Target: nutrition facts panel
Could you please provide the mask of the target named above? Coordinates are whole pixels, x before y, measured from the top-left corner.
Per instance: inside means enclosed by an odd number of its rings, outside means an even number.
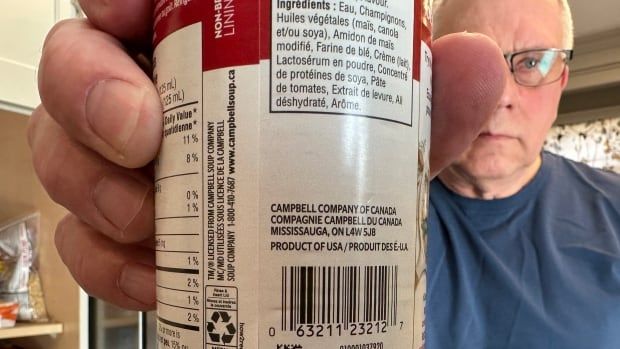
[[[158,46],[162,53],[156,55],[155,70],[156,85],[160,94],[164,111],[163,147],[156,164],[155,183],[156,212],[155,217],[157,265],[157,287],[159,347],[177,349],[192,348],[189,343],[201,343],[205,304],[202,298],[203,268],[202,252],[203,240],[203,186],[202,87],[202,64],[200,50],[194,49],[201,46],[199,31],[201,26],[195,25],[176,32]],[[174,36],[187,36],[182,40],[175,40]],[[165,55],[169,52],[174,52],[174,59]],[[174,70],[178,65],[184,68]],[[159,69],[160,64],[167,70]],[[172,48],[166,45],[177,45]]]

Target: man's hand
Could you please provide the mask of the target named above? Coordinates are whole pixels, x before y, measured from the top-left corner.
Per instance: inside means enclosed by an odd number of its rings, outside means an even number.
[[[58,224],[55,238],[59,254],[79,284],[90,294],[125,308],[147,310],[155,307],[155,276],[153,242],[153,178],[149,163],[155,156],[160,144],[162,129],[162,112],[159,97],[149,77],[132,58],[150,43],[152,0],[82,0],[81,4],[90,20],[64,21],[53,28],[46,39],[39,71],[39,86],[42,104],[31,116],[28,138],[33,152],[34,167],[43,185],[53,199],[72,212]],[[431,172],[434,176],[468,146],[496,107],[504,85],[506,68],[499,48],[488,38],[477,35],[452,34],[434,42],[434,82],[431,157]]]
[[[154,253],[152,247],[154,224],[152,175],[148,165],[157,153],[162,133],[162,114],[159,96],[149,77],[127,53],[139,54],[139,47],[149,47],[153,0],[86,0],[81,3],[90,20],[73,20],[60,23],[52,29],[45,41],[39,73],[39,86],[42,104],[32,115],[28,136],[33,155],[34,167],[43,185],[53,199],[72,212],[58,224],[55,240],[60,256],[80,285],[91,294],[126,308],[147,310],[155,307]],[[121,42],[130,43],[125,48]]]

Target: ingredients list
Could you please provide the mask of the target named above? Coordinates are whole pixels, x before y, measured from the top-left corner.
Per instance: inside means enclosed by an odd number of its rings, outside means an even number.
[[[279,0],[272,4],[271,82],[271,111],[275,113],[282,112],[307,113],[345,114],[366,116],[394,121],[408,125],[412,125],[412,96],[413,40],[402,40],[413,35],[413,1],[382,0],[331,1],[315,0]]]

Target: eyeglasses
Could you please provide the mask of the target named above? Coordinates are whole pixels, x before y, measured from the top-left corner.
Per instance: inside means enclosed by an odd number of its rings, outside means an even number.
[[[550,48],[548,49],[534,49],[505,54],[504,56],[509,65],[512,74],[516,82],[522,86],[533,87],[549,84],[559,80],[566,68],[567,64],[573,57],[573,50]]]

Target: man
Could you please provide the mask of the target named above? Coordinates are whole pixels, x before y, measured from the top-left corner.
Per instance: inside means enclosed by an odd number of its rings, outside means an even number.
[[[578,337],[579,316],[589,313],[571,314],[558,304],[549,310],[550,299],[562,303],[564,293],[532,294],[532,290],[547,291],[517,279],[510,293],[502,277],[521,271],[516,250],[529,257],[540,252],[556,256],[554,250],[539,251],[538,246],[513,236],[504,245],[494,246],[496,255],[510,257],[510,272],[502,274],[503,259],[490,260],[485,245],[474,245],[476,229],[487,233],[486,227],[466,229],[468,214],[459,212],[460,206],[497,217],[498,227],[485,220],[502,239],[503,226],[541,231],[534,223],[524,227],[529,217],[536,220],[550,207],[543,202],[513,224],[512,215],[484,209],[485,202],[510,207],[514,201],[538,202],[538,194],[524,200],[519,194],[547,184],[538,178],[547,164],[556,160],[539,159],[541,137],[554,120],[561,89],[566,85],[568,71],[563,64],[559,80],[535,87],[518,86],[497,46],[506,53],[533,48],[563,48],[560,9],[556,0],[448,0],[437,10],[446,16],[437,21],[434,46],[434,100],[431,163],[432,176],[451,164],[432,185],[429,242],[428,348],[572,348],[567,336]],[[55,237],[59,253],[76,279],[89,293],[124,307],[151,310],[154,306],[154,265],[152,249],[152,186],[148,168],[141,168],[153,158],[161,140],[161,110],[158,97],[148,78],[125,52],[137,52],[148,43],[152,0],[83,0],[83,6],[91,22],[75,21],[59,24],[47,38],[41,63],[40,86],[43,105],[34,112],[29,135],[37,173],[51,196],[73,212],[59,224]],[[612,255],[575,253],[576,266],[587,269],[588,262],[608,255],[608,263],[591,264],[607,273],[576,274],[572,286],[580,289],[582,310],[591,303],[601,310],[602,286],[609,285],[611,291],[617,290],[615,282],[589,284],[595,274],[609,281],[618,268]],[[589,336],[595,326],[614,328],[613,304],[606,302],[608,312],[589,328]],[[528,272],[526,281],[553,272],[558,264],[534,265],[539,274]],[[593,347],[617,347],[612,332],[603,332]],[[617,198],[614,210],[598,211],[610,221],[599,228],[618,226]],[[585,246],[592,234],[591,225],[582,230],[583,240],[574,235],[575,249]],[[547,56],[540,71],[555,74],[555,59]],[[604,203],[618,197],[618,179],[609,178],[615,196],[606,201],[599,191],[598,195]],[[518,306],[535,295],[544,300],[527,308]],[[564,230],[564,220],[547,222],[556,231]],[[463,30],[486,33],[496,44],[481,35],[462,34]],[[480,267],[500,269],[498,273],[486,273]],[[570,166],[561,161],[559,170],[561,175]],[[584,209],[580,203],[563,202],[567,205]],[[591,337],[574,341],[580,345]],[[120,42],[124,42],[131,50],[125,51]],[[584,210],[592,221],[592,210]],[[527,309],[524,317],[517,316]]]
[[[507,69],[512,70],[497,107],[479,135],[459,158],[439,174],[431,186],[428,286],[428,343],[435,348],[620,348],[620,176],[594,170],[541,151],[545,136],[556,118],[561,92],[567,84],[573,37],[570,10],[565,0],[486,1],[482,0],[444,0],[435,2],[435,37],[464,30],[485,34],[497,42],[507,58]]]

